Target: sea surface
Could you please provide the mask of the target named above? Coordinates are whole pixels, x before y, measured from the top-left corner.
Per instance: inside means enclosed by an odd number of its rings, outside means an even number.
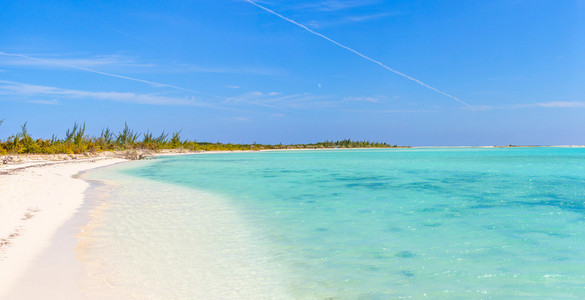
[[[189,155],[158,158],[154,160],[133,162],[95,171],[87,178],[105,181],[109,185],[97,185],[87,196],[96,203],[92,223],[85,228],[79,257],[92,277],[107,285],[109,291],[119,296],[152,299],[425,299],[585,299],[585,148],[420,148],[402,149],[288,151]],[[87,283],[86,289],[95,293],[107,293],[98,286]]]

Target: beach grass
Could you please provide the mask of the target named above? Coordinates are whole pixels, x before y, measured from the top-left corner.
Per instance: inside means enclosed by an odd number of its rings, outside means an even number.
[[[13,154],[74,154],[91,153],[107,151],[132,150],[148,150],[157,151],[165,149],[180,149],[190,151],[227,151],[283,149],[313,149],[336,148],[391,148],[399,146],[380,142],[358,141],[347,139],[336,141],[329,141],[307,144],[259,144],[255,142],[251,144],[221,143],[203,142],[181,138],[181,130],[170,133],[163,131],[157,137],[151,130],[141,133],[129,127],[127,122],[121,131],[115,132],[107,127],[102,130],[100,136],[90,136],[86,134],[86,124],[75,122],[71,128],[66,130],[64,138],[60,138],[55,134],[49,139],[31,137],[26,122],[21,126],[20,132],[13,134],[4,140],[0,140],[0,155]],[[0,120],[1,125],[4,120]]]

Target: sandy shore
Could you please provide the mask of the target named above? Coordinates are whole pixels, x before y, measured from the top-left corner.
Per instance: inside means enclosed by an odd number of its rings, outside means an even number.
[[[85,190],[89,187],[89,183],[77,178],[77,174],[90,169],[107,166],[126,161],[125,159],[107,156],[91,157],[54,161],[43,159],[27,159],[17,164],[0,165],[0,299],[15,299],[11,291],[24,274],[28,274],[35,264],[38,257],[52,245],[56,243],[55,238],[57,231],[73,217],[83,204]],[[27,289],[35,289],[33,283]]]
[[[27,156],[15,156],[9,164],[0,166],[0,299],[103,299],[85,293],[87,272],[76,256],[76,249],[81,228],[88,223],[84,217],[85,211],[91,211],[85,198],[85,193],[90,186],[88,182],[78,178],[80,173],[93,169],[128,161],[110,153],[106,153],[95,157]],[[188,153],[167,152],[154,154],[156,156],[194,154]],[[207,155],[216,152],[200,152]],[[107,299],[118,299],[119,297],[110,297]]]

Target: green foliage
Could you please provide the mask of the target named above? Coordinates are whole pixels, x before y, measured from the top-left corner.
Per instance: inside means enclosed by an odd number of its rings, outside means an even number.
[[[149,144],[154,142],[153,134],[149,131],[151,130],[146,130],[148,131],[143,134],[143,144]]]
[[[364,141],[353,141],[349,139],[338,141],[328,141],[312,144],[279,145],[254,144],[243,144],[198,142],[194,140],[181,140],[180,131],[175,131],[170,135],[164,131],[157,137],[149,130],[142,134],[130,129],[126,122],[123,130],[116,134],[107,127],[103,129],[99,137],[90,137],[85,135],[86,129],[85,122],[81,125],[75,121],[72,127],[66,131],[64,139],[59,139],[56,135],[52,135],[51,139],[33,139],[28,130],[27,123],[22,124],[20,133],[11,136],[4,141],[0,140],[0,154],[33,153],[46,154],[63,153],[67,154],[128,149],[148,149],[157,151],[163,149],[182,149],[194,151],[223,151],[283,149],[312,149],[335,148],[383,148],[398,147],[383,143]]]
[[[20,144],[18,153],[34,153],[38,150],[38,146],[30,135],[27,128],[27,122],[25,122],[21,127],[21,132],[17,134],[15,138],[15,142]]]
[[[334,141],[327,141],[318,143],[315,145],[319,148],[384,148],[397,147],[397,145],[392,146],[386,143],[373,142],[365,141],[353,141],[350,139],[346,139],[339,141],[332,142]]]
[[[166,145],[168,142],[168,133],[165,133],[163,129],[163,132],[158,137],[154,139],[154,142],[159,145]]]
[[[149,149],[157,150],[164,146],[166,143],[166,136],[163,130],[163,133],[158,137],[154,137],[154,134],[148,130],[143,134],[142,148]]]
[[[74,144],[79,146],[80,145],[84,142],[85,138],[84,136],[85,130],[85,123],[81,126],[83,127],[79,127],[78,131],[74,134],[73,138],[73,142]]]
[[[129,127],[127,123],[125,123],[125,126],[123,130],[117,135],[116,140],[117,145],[123,148],[128,149],[132,148],[132,147],[136,142],[139,136],[139,133],[135,132],[131,129]]]
[[[70,131],[69,128],[66,132],[66,135],[65,142],[71,142],[71,141],[76,134],[77,131],[79,126],[77,122],[75,122],[73,127]]]
[[[171,147],[175,148],[179,147],[183,144],[180,139],[180,134],[181,130],[180,130],[173,133],[171,138],[170,141]]]
[[[108,150],[113,149],[114,145],[113,146],[115,136],[113,132],[108,128],[107,127],[103,129],[102,130],[100,135],[95,141],[96,143],[100,148],[104,150]]]
[[[51,140],[49,140],[49,145],[53,146],[56,145],[59,141],[59,140],[55,134],[53,134],[51,138]]]

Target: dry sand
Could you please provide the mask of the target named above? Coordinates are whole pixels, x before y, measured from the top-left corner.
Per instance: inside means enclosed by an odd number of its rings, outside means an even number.
[[[127,160],[107,155],[96,157],[78,157],[64,161],[63,158],[55,157],[26,158],[17,164],[0,165],[0,299],[32,299],[30,293],[37,289],[38,285],[49,281],[65,285],[70,283],[59,280],[60,275],[59,267],[61,256],[54,257],[55,261],[38,265],[39,256],[50,248],[54,251],[72,251],[66,257],[74,260],[73,248],[61,250],[57,248],[72,246],[58,240],[57,233],[78,212],[84,201],[84,192],[89,187],[89,183],[77,178],[78,173],[91,169],[110,165]],[[36,273],[43,275],[24,287],[21,280],[25,273],[28,278]],[[54,297],[46,293],[43,298],[48,299],[63,299],[63,297]],[[63,286],[54,286],[55,290],[62,290]],[[60,161],[49,161],[53,159],[62,159]],[[77,233],[71,232],[72,237]],[[16,157],[18,161],[23,157]]]

